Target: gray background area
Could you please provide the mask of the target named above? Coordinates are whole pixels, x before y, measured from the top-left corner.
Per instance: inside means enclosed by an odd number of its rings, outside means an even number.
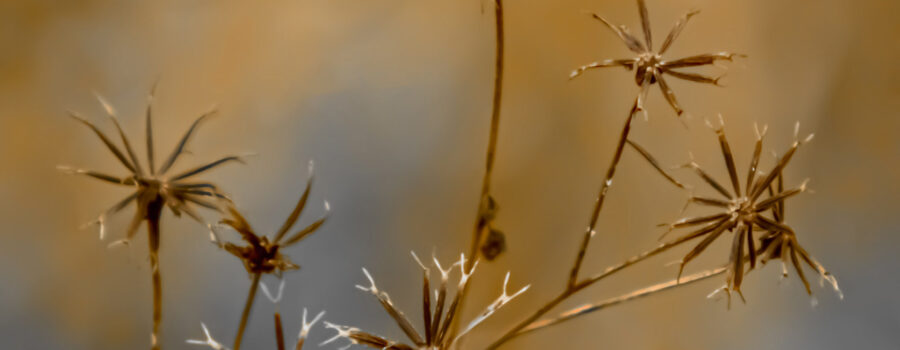
[[[62,175],[54,167],[66,163],[120,174],[122,169],[89,131],[66,117],[66,108],[105,121],[90,91],[102,93],[119,109],[125,130],[136,137],[144,131],[141,118],[151,84],[161,77],[156,104],[157,153],[168,152],[194,117],[216,102],[222,111],[192,141],[190,163],[245,150],[259,153],[246,166],[228,165],[207,176],[227,189],[257,229],[274,232],[302,192],[308,159],[316,159],[318,177],[304,224],[323,212],[322,200],[330,200],[334,215],[324,229],[288,252],[304,268],[287,276],[286,298],[281,305],[289,335],[299,328],[301,307],[328,311],[327,319],[397,338],[402,336],[372,298],[352,287],[365,281],[359,267],[365,266],[408,314],[419,315],[420,272],[407,252],[431,253],[448,262],[467,246],[478,195],[487,136],[493,64],[493,19],[477,0],[73,1],[0,2],[0,251],[0,341],[5,349],[146,349],[150,324],[150,284],[144,230],[131,247],[107,249],[93,228],[78,228],[128,192],[89,179]],[[796,120],[817,139],[797,155],[787,176],[792,185],[808,177],[815,192],[791,201],[789,221],[805,246],[839,278],[847,298],[840,302],[829,289],[814,287],[820,304],[814,309],[795,276],[780,282],[776,263],[750,275],[743,286],[749,302],[731,307],[704,297],[722,282],[710,281],[609,310],[521,339],[509,348],[694,349],[899,349],[900,343],[897,261],[900,160],[900,79],[899,2],[886,0],[714,1],[704,0],[648,1],[657,43],[687,9],[702,8],[669,53],[672,57],[723,50],[741,51],[750,57],[727,65],[726,89],[671,81],[684,107],[695,117],[682,126],[655,87],[649,98],[650,121],[637,120],[633,136],[669,165],[686,162],[689,151],[724,181],[724,171],[714,135],[701,122],[722,112],[740,165],[747,166],[755,122],[771,127],[766,152],[788,147]],[[498,293],[504,272],[512,271],[512,287],[530,283],[533,288],[479,328],[468,344],[478,348],[562,288],[621,123],[636,91],[631,74],[619,69],[592,72],[570,83],[566,77],[572,68],[598,59],[624,57],[629,53],[614,35],[582,12],[596,11],[637,31],[639,24],[634,1],[507,0],[508,61],[495,187],[501,210],[497,225],[509,234],[509,253],[479,269],[470,306],[487,305]],[[170,349],[189,348],[183,340],[199,337],[201,320],[225,343],[231,342],[249,281],[239,261],[209,245],[204,226],[164,214],[162,258],[165,296],[164,345]],[[687,195],[666,183],[632,152],[623,161],[584,269],[592,273],[654,245],[661,231],[655,224],[676,219]],[[684,247],[584,292],[566,306],[601,299],[674,277]],[[247,349],[273,349],[271,313],[276,307],[261,299],[246,338]],[[720,244],[688,267],[692,272],[715,266],[728,257],[727,243]],[[110,222],[111,236],[121,235],[131,216],[122,214]],[[316,327],[311,338],[319,342],[333,333]],[[687,172],[677,176],[698,185]]]

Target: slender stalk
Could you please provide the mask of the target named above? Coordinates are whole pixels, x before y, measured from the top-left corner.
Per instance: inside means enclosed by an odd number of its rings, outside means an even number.
[[[253,275],[251,286],[249,290],[247,299],[242,314],[240,323],[237,331],[233,348],[235,350],[239,350],[240,348],[243,336],[250,314],[253,304],[255,300],[255,296],[259,287],[259,283],[261,276],[260,272]]]
[[[159,344],[162,314],[162,282],[159,261],[160,233],[160,219],[163,206],[162,198],[149,202],[147,210],[148,236],[149,254],[152,278],[153,298],[153,321],[151,337],[151,350],[161,350],[161,345]]]
[[[593,304],[586,304],[562,313],[556,317],[535,322],[513,335],[510,339],[551,326],[591,313],[613,306],[644,297],[656,294],[667,290],[701,281],[724,274],[729,269],[726,267],[721,267],[716,269],[705,271],[687,276],[682,277],[680,280],[671,280],[666,282],[653,285]]]
[[[503,8],[502,0],[494,0],[495,6],[495,70],[493,96],[490,131],[486,154],[485,171],[483,178],[477,213],[469,253],[469,258],[466,262],[464,267],[469,273],[478,259],[480,253],[479,248],[482,242],[488,221],[483,212],[489,199],[498,138],[499,134],[502,94],[502,85],[504,69],[505,43]],[[457,315],[462,312],[468,292],[468,289],[461,291],[459,306],[456,310]],[[454,323],[450,336],[455,336],[458,324],[455,320],[460,317],[453,317]]]
[[[277,350],[285,350],[285,344],[283,328],[280,313],[276,312],[274,315],[275,328],[277,345]]]
[[[496,152],[500,121],[504,54],[504,28],[502,0],[495,0],[496,51],[494,88],[490,132],[486,156],[486,164],[479,201],[479,207],[475,222],[474,231],[469,254],[470,258],[466,263],[466,270],[469,271],[477,258],[484,231],[488,223],[484,217],[482,211],[490,193],[491,183]]]
[[[577,254],[576,259],[571,270],[570,277],[567,284],[568,288],[572,288],[578,283],[578,276],[588,247],[591,240],[595,233],[595,228],[607,194],[610,187],[618,165],[621,159],[631,128],[631,123],[635,114],[639,109],[639,98],[636,98],[634,103],[630,111],[620,135],[612,161],[607,171],[605,180],[602,184],[593,209],[590,220]]]

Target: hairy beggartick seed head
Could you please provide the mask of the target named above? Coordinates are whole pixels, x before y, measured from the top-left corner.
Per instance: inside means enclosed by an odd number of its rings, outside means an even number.
[[[750,269],[755,268],[759,255],[765,253],[773,257],[786,257],[775,247],[788,247],[793,237],[793,230],[782,222],[783,214],[778,214],[779,209],[787,199],[806,191],[806,181],[796,188],[784,189],[781,179],[781,174],[799,147],[812,139],[812,135],[801,141],[797,138],[788,151],[776,161],[774,168],[767,173],[759,173],[758,169],[765,131],[761,132],[757,131],[757,139],[745,184],[741,183],[730,146],[724,133],[724,123],[718,127],[714,127],[728,171],[730,181],[729,185],[722,185],[706,172],[695,162],[688,163],[685,167],[691,169],[719,195],[714,197],[692,196],[687,204],[696,204],[717,209],[714,214],[697,217],[686,217],[668,225],[670,230],[680,228],[701,227],[679,238],[669,244],[680,244],[696,238],[704,238],[682,259],[679,274],[679,278],[685,265],[698,256],[718,238],[727,232],[733,235],[728,275],[724,292],[737,292],[742,298],[741,287],[746,265],[749,261]],[[758,249],[754,232],[761,232],[764,237]],[[820,265],[811,263],[809,263],[827,277]],[[779,179],[777,189],[772,189],[776,179]]]
[[[230,242],[221,242],[212,227],[210,232],[212,242],[241,260],[250,275],[259,274],[274,274],[280,277],[282,272],[299,268],[299,266],[290,261],[288,257],[282,254],[281,250],[299,242],[319,229],[327,220],[330,209],[329,202],[325,202],[326,215],[290,236],[286,235],[298,220],[304,209],[309,197],[313,181],[313,163],[309,162],[309,179],[299,201],[292,212],[272,239],[264,235],[257,234],[240,212],[232,206],[228,207],[229,218],[222,219],[220,224],[230,227],[239,233],[246,245],[241,246]]]
[[[600,15],[592,14],[593,18],[598,20],[615,33],[636,56],[628,59],[609,59],[595,62],[579,67],[570,74],[570,78],[578,77],[586,71],[590,69],[609,67],[622,67],[635,72],[635,83],[641,88],[636,109],[643,111],[643,102],[651,84],[658,84],[667,101],[680,117],[685,111],[680,107],[673,91],[669,86],[665,78],[666,75],[683,80],[720,86],[719,81],[722,77],[711,77],[700,74],[680,71],[678,69],[711,65],[720,61],[731,61],[735,57],[744,55],[728,52],[721,52],[691,56],[674,60],[666,60],[662,56],[671,46],[691,17],[700,12],[695,10],[687,13],[677,21],[658,51],[653,49],[652,38],[647,8],[644,0],[638,0],[644,38],[643,42],[632,34],[626,26],[613,24]]]
[[[118,160],[129,171],[128,175],[120,177],[90,170],[61,166],[57,168],[67,173],[84,175],[113,184],[133,188],[134,192],[103,213],[93,223],[100,225],[100,238],[105,239],[107,217],[124,209],[133,202],[137,202],[137,210],[124,238],[116,243],[127,243],[136,233],[142,221],[153,215],[157,216],[162,207],[166,205],[177,217],[184,213],[201,223],[204,222],[197,213],[194,206],[220,211],[217,200],[229,198],[215,185],[208,182],[192,180],[195,176],[213,169],[228,162],[243,162],[243,156],[228,156],[209,163],[176,173],[171,172],[173,166],[182,154],[186,152],[187,144],[202,122],[215,113],[214,109],[200,116],[191,126],[173,151],[159,167],[156,166],[153,146],[152,123],[152,91],[146,113],[146,146],[147,158],[146,169],[138,158],[129,140],[119,124],[115,109],[104,99],[98,95],[98,99],[116,128],[124,148],[125,152],[101,130],[97,126],[75,112],[69,112],[70,116],[92,130]]]
[[[363,272],[369,282],[369,286],[356,285],[357,289],[372,294],[379,302],[388,314],[398,325],[407,337],[410,343],[393,341],[380,336],[362,331],[357,328],[337,325],[327,322],[325,326],[339,332],[321,345],[329,344],[339,339],[345,339],[354,344],[380,349],[401,350],[445,350],[453,348],[456,342],[513,299],[526,291],[530,286],[524,287],[512,294],[508,294],[507,289],[510,276],[507,272],[501,295],[478,316],[474,319],[456,336],[450,335],[450,325],[454,323],[460,300],[477,265],[477,260],[467,273],[465,269],[466,259],[463,254],[459,261],[450,265],[446,271],[435,257],[434,265],[440,273],[441,279],[436,289],[431,290],[431,270],[412,252],[414,259],[423,270],[423,328],[424,332],[420,333],[403,313],[395,307],[388,294],[378,288],[370,273],[363,267]],[[461,275],[459,279],[455,296],[450,299],[448,291],[449,276],[455,267],[459,267]]]

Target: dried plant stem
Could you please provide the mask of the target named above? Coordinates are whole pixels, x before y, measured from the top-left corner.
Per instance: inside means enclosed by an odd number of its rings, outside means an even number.
[[[479,249],[487,223],[486,219],[482,214],[483,205],[488,199],[490,190],[499,132],[501,100],[502,96],[503,63],[504,59],[504,32],[502,0],[495,0],[496,40],[495,72],[493,102],[489,140],[488,143],[486,157],[486,164],[479,201],[478,213],[477,213],[474,231],[469,254],[471,258],[466,261],[466,270],[469,271],[476,260],[479,253]]]
[[[621,132],[612,161],[607,171],[605,180],[603,182],[593,209],[589,223],[578,251],[576,259],[571,270],[570,277],[567,285],[569,289],[574,288],[578,281],[578,276],[589,244],[595,232],[595,228],[607,194],[610,187],[618,165],[620,161],[630,133],[632,120],[636,112],[639,111],[639,105],[640,97],[637,97],[626,119],[625,124]]]
[[[259,283],[261,276],[260,272],[253,275],[251,286],[249,290],[247,299],[242,314],[241,319],[235,338],[235,342],[233,346],[233,350],[239,350],[241,345],[242,340],[254,301],[255,301],[255,296],[259,287]]]
[[[470,272],[479,256],[479,248],[482,242],[489,220],[483,215],[483,211],[489,199],[499,131],[502,95],[502,88],[505,45],[503,7],[502,0],[494,0],[495,6],[495,71],[490,131],[486,155],[485,172],[483,178],[481,192],[479,198],[479,204],[475,222],[472,240],[470,244],[469,257],[464,266],[465,270]],[[466,298],[468,294],[468,288],[461,292],[457,314],[461,313],[464,308]],[[450,339],[456,334],[458,323],[454,322]],[[459,319],[459,316],[452,319]]]
[[[285,344],[283,328],[280,313],[276,312],[274,315],[275,328],[277,345],[277,350],[285,350]]]
[[[687,237],[672,242],[663,244],[651,250],[646,251],[630,258],[616,265],[609,267],[603,272],[566,288],[558,295],[535,312],[530,316],[515,326],[486,349],[495,349],[517,336],[520,332],[529,327],[554,308],[564,301],[578,292],[624,269],[661,253],[695,237]]]
[[[160,233],[160,220],[162,209],[164,204],[160,198],[149,203],[147,209],[148,241],[150,262],[152,278],[153,298],[153,321],[151,337],[151,350],[160,350],[159,338],[162,318],[162,282],[159,261]]]
[[[680,280],[672,280],[647,287],[616,297],[592,304],[586,304],[562,313],[556,317],[535,322],[513,335],[510,339],[573,319],[577,317],[636,299],[648,296],[674,288],[702,281],[717,276],[721,275],[727,272],[727,266],[715,269],[706,271],[682,277]]]

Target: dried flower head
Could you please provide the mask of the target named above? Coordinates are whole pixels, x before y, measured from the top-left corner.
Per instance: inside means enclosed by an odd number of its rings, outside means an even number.
[[[102,131],[94,124],[74,112],[69,112],[70,116],[91,129],[125,168],[129,171],[129,176],[119,177],[91,170],[60,166],[59,169],[69,173],[85,175],[116,185],[132,187],[135,191],[100,215],[93,223],[100,225],[100,239],[105,238],[105,222],[107,217],[122,210],[133,202],[137,202],[137,210],[124,238],[116,243],[127,243],[134,236],[143,220],[157,217],[165,205],[178,217],[183,213],[200,222],[204,222],[194,209],[194,205],[205,208],[219,211],[218,199],[227,199],[226,195],[213,183],[191,180],[196,176],[229,162],[243,162],[242,156],[228,156],[209,163],[172,174],[170,172],[180,156],[186,152],[187,144],[201,123],[215,113],[214,108],[196,119],[167,159],[157,168],[155,162],[152,131],[152,104],[153,92],[146,111],[146,134],[147,168],[142,165],[118,121],[115,109],[101,97],[97,97],[117,130],[125,150],[125,153]]]
[[[303,193],[296,206],[271,240],[267,236],[257,234],[240,212],[232,206],[227,209],[231,217],[221,220],[220,224],[230,227],[239,233],[246,245],[242,246],[229,242],[223,242],[219,239],[214,227],[210,224],[210,238],[213,243],[241,260],[252,281],[233,347],[236,350],[240,349],[243,334],[255,299],[255,295],[260,283],[261,276],[265,274],[273,274],[280,278],[284,271],[299,269],[288,257],[282,254],[283,248],[296,244],[321,228],[327,219],[330,212],[330,207],[327,200],[324,204],[326,213],[320,218],[292,235],[287,235],[299,218],[306,206],[313,182],[313,162],[310,162],[308,168],[309,173],[307,183]]]
[[[218,200],[228,198],[213,183],[190,180],[195,176],[208,171],[226,163],[235,161],[242,162],[242,156],[228,156],[212,162],[174,174],[169,173],[179,156],[186,152],[187,144],[201,122],[213,114],[214,110],[201,115],[192,125],[171,154],[158,169],[155,163],[152,132],[152,102],[154,87],[149,96],[149,101],[146,113],[146,135],[147,169],[143,168],[120,125],[113,107],[98,95],[98,99],[115,126],[125,149],[126,154],[98,128],[93,123],[73,112],[69,112],[71,116],[91,129],[129,172],[128,176],[118,177],[95,171],[61,166],[60,169],[69,173],[86,175],[110,183],[134,188],[134,192],[100,215],[95,222],[100,226],[100,239],[105,239],[105,218],[124,209],[132,202],[137,202],[137,209],[124,238],[109,245],[126,244],[133,238],[142,222],[146,221],[148,225],[148,236],[149,256],[153,286],[153,322],[151,334],[151,349],[158,350],[162,316],[162,286],[159,262],[160,230],[160,220],[163,209],[167,206],[177,217],[184,213],[201,223],[203,219],[195,212],[194,205],[213,210],[219,211]]]
[[[684,218],[669,225],[670,230],[689,227],[701,227],[677,239],[674,243],[682,243],[696,238],[705,237],[682,259],[679,274],[679,278],[686,264],[701,254],[709,245],[726,232],[734,233],[727,280],[724,290],[730,294],[731,290],[741,295],[741,286],[745,270],[744,265],[749,259],[750,269],[755,268],[758,251],[754,235],[757,230],[771,234],[781,231],[793,232],[790,228],[774,219],[766,216],[778,203],[782,203],[789,198],[806,191],[806,181],[796,188],[771,191],[764,196],[788,164],[799,147],[812,139],[812,134],[803,140],[796,139],[791,147],[776,163],[773,169],[767,173],[758,174],[758,169],[765,131],[757,131],[757,139],[744,187],[742,187],[732,152],[724,132],[724,123],[715,129],[728,172],[733,192],[727,189],[706,172],[694,161],[684,166],[693,170],[720,196],[714,197],[692,196],[688,202],[714,208],[719,211],[711,215]]]
[[[313,180],[313,163],[309,162],[309,178],[304,191],[299,201],[284,223],[271,240],[267,236],[257,234],[240,212],[232,206],[227,209],[231,217],[221,220],[220,224],[230,227],[239,233],[246,245],[243,246],[228,242],[221,242],[214,230],[210,231],[212,242],[241,260],[249,274],[274,274],[280,278],[283,271],[299,269],[299,266],[290,261],[289,257],[282,255],[282,249],[295,244],[317,231],[326,221],[331,208],[326,200],[325,205],[326,213],[322,217],[290,236],[286,235],[298,220],[304,209],[309,197]]]
[[[579,67],[570,74],[571,79],[579,76],[589,69],[609,67],[621,67],[635,71],[635,82],[641,89],[638,99],[636,109],[643,111],[643,101],[646,97],[650,85],[658,83],[661,90],[667,101],[680,117],[684,112],[677,101],[674,93],[665,79],[665,75],[684,80],[708,84],[719,85],[720,77],[711,77],[695,73],[678,71],[677,69],[710,65],[720,61],[731,61],[735,57],[744,55],[728,52],[721,52],[697,55],[674,60],[666,60],[662,56],[671,46],[691,17],[700,12],[696,10],[687,13],[677,21],[658,51],[654,51],[647,8],[644,0],[638,0],[641,20],[644,37],[644,43],[636,37],[623,25],[615,25],[599,15],[592,14],[593,18],[598,20],[615,33],[637,57],[626,59],[609,59],[595,62]]]
[[[338,334],[321,344],[324,345],[343,338],[349,340],[351,344],[365,345],[372,348],[396,350],[444,350],[452,348],[456,342],[514,298],[525,292],[530,286],[524,287],[511,295],[506,292],[510,276],[508,272],[503,284],[502,294],[456,336],[450,336],[450,325],[454,323],[460,298],[477,266],[477,260],[467,274],[465,268],[466,258],[462,254],[459,261],[450,266],[445,270],[435,257],[433,261],[441,276],[440,286],[434,290],[431,289],[431,270],[412,252],[413,257],[423,270],[423,323],[424,335],[417,330],[403,313],[395,307],[388,294],[378,289],[372,277],[364,267],[363,272],[370,283],[369,287],[357,285],[358,289],[373,294],[388,314],[398,325],[407,337],[410,343],[395,341],[351,327],[337,325],[326,322],[326,327],[336,330]],[[451,271],[458,266],[461,274],[456,293],[445,312],[445,306],[449,296],[448,287]],[[432,291],[437,302],[432,308]]]

